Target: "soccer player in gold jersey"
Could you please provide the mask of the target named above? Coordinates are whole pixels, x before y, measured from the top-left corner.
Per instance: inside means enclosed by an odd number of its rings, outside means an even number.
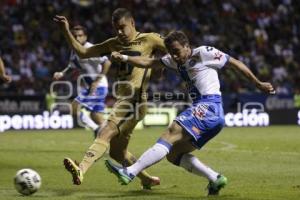
[[[83,180],[83,176],[96,160],[101,159],[110,146],[110,156],[123,165],[129,165],[137,161],[132,154],[128,152],[127,148],[131,133],[138,122],[145,116],[147,108],[146,104],[147,100],[145,95],[151,72],[151,69],[143,69],[124,63],[119,64],[115,63],[111,67],[118,66],[118,82],[116,91],[117,101],[114,105],[111,113],[106,123],[102,127],[92,145],[90,146],[82,160],[79,164],[75,163],[71,158],[64,158],[64,164],[66,168],[72,175],[73,183],[77,185],[81,184]],[[64,16],[55,16],[54,20],[61,25],[64,34],[68,42],[76,52],[79,57],[83,58],[96,57],[102,55],[109,54],[114,51],[122,52],[122,54],[133,56],[144,56],[151,57],[156,50],[166,51],[163,41],[159,34],[153,33],[141,33],[136,30],[135,26],[135,22],[129,10],[122,8],[118,8],[113,12],[112,19],[112,24],[117,36],[88,48],[84,48],[72,35],[69,29],[69,24],[67,20]],[[159,178],[151,176],[144,171],[139,176],[144,187],[148,189],[152,186],[160,184]]]

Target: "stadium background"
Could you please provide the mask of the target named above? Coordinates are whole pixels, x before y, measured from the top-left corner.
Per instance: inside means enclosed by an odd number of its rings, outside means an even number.
[[[131,9],[134,14],[138,31],[144,32],[158,32],[165,36],[170,30],[181,29],[187,34],[194,45],[212,45],[243,61],[263,80],[272,80],[278,94],[290,94],[299,93],[300,85],[299,55],[299,43],[300,29],[299,24],[300,16],[299,11],[300,7],[297,1],[285,0],[225,1],[209,1],[205,0],[195,1],[166,0],[160,1],[156,0],[152,1],[133,0],[115,1],[90,1],[95,3],[88,7],[83,7],[70,1],[49,0],[41,1],[19,0],[4,0],[0,2],[1,15],[1,48],[7,69],[14,76],[14,82],[8,86],[1,88],[1,93],[23,95],[43,95],[48,92],[51,79],[53,72],[66,66],[69,58],[69,49],[63,37],[56,24],[52,22],[52,17],[56,14],[66,15],[73,25],[81,24],[88,28],[90,42],[100,42],[114,35],[110,22],[111,12],[117,7],[126,7]],[[238,80],[235,74],[226,71],[222,78],[223,93],[242,93],[253,92],[255,87],[245,81]],[[169,91],[174,92],[174,82],[167,81],[176,79],[171,75],[166,77],[166,81],[152,83],[151,91]],[[177,81],[175,86],[181,83]]]
[[[259,111],[254,111],[255,117],[261,110],[269,115],[269,120],[253,125],[286,124],[300,124],[300,114],[298,110],[300,106],[300,60],[299,55],[300,44],[299,40],[300,32],[300,5],[295,1],[290,0],[220,1],[197,0],[191,1],[169,0],[157,1],[128,0],[120,1],[86,1],[75,0],[69,1],[49,0],[41,1],[19,0],[5,0],[0,2],[0,36],[0,47],[7,71],[13,78],[13,82],[9,84],[1,84],[0,89],[0,114],[11,116],[15,114],[42,114],[55,99],[49,93],[53,73],[63,69],[67,65],[70,54],[70,50],[56,24],[52,21],[52,17],[56,14],[66,15],[72,25],[81,24],[88,28],[89,41],[95,43],[103,41],[114,34],[110,23],[111,12],[117,7],[127,7],[133,12],[138,30],[142,32],[158,32],[163,35],[174,29],[180,29],[187,33],[193,45],[211,45],[246,63],[261,80],[272,82],[276,89],[277,95],[269,96],[259,93],[255,86],[230,69],[224,69],[220,74],[221,88],[223,93],[224,105],[226,113],[243,113],[235,118],[232,114],[231,124],[235,126],[249,125],[241,122],[251,114],[251,109],[255,108]],[[156,94],[160,96],[159,101],[186,101],[187,97],[179,99],[176,93],[185,91],[181,81],[174,72],[164,71],[161,76],[153,76],[149,89],[149,100],[154,99]],[[71,91],[62,86],[56,88],[57,96],[71,92],[72,97],[76,96],[76,87]],[[115,70],[113,66],[108,75],[110,86],[110,91],[115,78]],[[64,80],[70,80],[75,86],[78,72],[74,71]],[[114,99],[109,95],[107,102],[108,106],[113,105]],[[68,98],[57,102],[66,102]],[[2,119],[2,123],[6,123],[6,119]],[[249,111],[244,111],[245,107]]]
[[[138,180],[127,187],[119,187],[114,177],[107,173],[102,162],[97,163],[96,167],[92,168],[83,185],[77,188],[71,185],[68,174],[64,171],[61,162],[64,156],[80,158],[93,139],[89,132],[82,129],[58,130],[12,130],[16,129],[30,129],[19,123],[23,116],[42,116],[45,121],[52,122],[47,112],[49,104],[54,102],[56,98],[49,94],[53,73],[64,68],[67,64],[70,50],[57,26],[51,19],[56,14],[66,15],[73,25],[81,24],[87,27],[90,41],[96,43],[111,37],[113,33],[110,20],[111,12],[118,7],[126,7],[132,10],[135,17],[138,30],[144,32],[158,32],[165,36],[170,30],[179,29],[186,31],[193,45],[209,45],[214,46],[245,62],[260,79],[273,82],[278,94],[270,96],[259,93],[254,86],[230,69],[225,69],[220,74],[225,110],[232,117],[231,126],[250,126],[251,122],[244,119],[257,120],[261,113],[263,118],[267,115],[269,120],[254,124],[256,126],[268,126],[255,128],[225,127],[222,133],[200,151],[194,152],[201,160],[219,170],[229,178],[229,184],[217,199],[224,200],[298,200],[300,195],[299,146],[300,102],[300,59],[299,55],[300,17],[300,4],[295,0],[254,0],[248,1],[228,0],[125,0],[119,1],[93,0],[0,0],[0,45],[1,55],[4,60],[7,72],[14,78],[11,84],[0,84],[0,199],[10,200],[21,199],[124,199],[207,199],[205,190],[206,180],[192,176],[164,161],[148,170],[162,178],[162,185],[149,192],[140,192]],[[179,98],[175,94],[184,90],[181,80],[169,71],[164,71],[162,77],[154,76],[149,87],[150,101],[160,102],[171,101],[187,101],[187,97]],[[13,187],[12,180],[17,170],[28,167],[35,169],[41,174],[43,183],[40,191],[32,197],[26,198],[17,194]],[[149,127],[134,132],[130,148],[137,156],[154,143],[166,126],[157,127]],[[48,122],[33,129],[57,129],[64,128],[54,123],[52,127]],[[174,114],[174,110],[165,110],[166,115],[157,119],[167,119],[166,124]],[[71,80],[75,85],[77,73],[73,72],[64,80]],[[108,75],[111,84],[114,80],[114,67]],[[57,87],[58,94],[65,94],[66,87]],[[156,114],[147,123],[157,124]],[[106,99],[109,106],[113,104],[114,100],[111,96]],[[271,126],[275,124],[291,124],[288,126]],[[67,98],[56,102],[69,102]],[[72,96],[76,96],[76,91],[72,91]],[[243,109],[246,104],[249,111]],[[58,121],[54,114],[53,121]],[[262,104],[265,110],[260,110]]]

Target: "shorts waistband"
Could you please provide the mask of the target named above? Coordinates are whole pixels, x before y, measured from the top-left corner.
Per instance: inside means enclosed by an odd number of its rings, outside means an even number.
[[[204,102],[214,102],[218,103],[222,102],[222,96],[218,94],[213,94],[211,95],[199,95],[195,100],[194,98],[193,103]]]

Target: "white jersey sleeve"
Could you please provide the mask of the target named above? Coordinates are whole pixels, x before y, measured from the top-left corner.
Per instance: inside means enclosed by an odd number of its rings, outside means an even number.
[[[176,63],[172,58],[170,54],[167,54],[160,59],[160,60],[163,65],[168,68],[175,70],[177,69],[177,65]]]
[[[102,56],[104,57],[96,57],[88,58],[93,62],[95,62],[93,63],[100,65],[98,64],[103,65],[108,59],[108,57],[106,56]]]
[[[219,50],[213,47],[207,46],[201,46],[198,48],[203,64],[209,67],[220,69],[226,64],[230,57],[226,54]]]

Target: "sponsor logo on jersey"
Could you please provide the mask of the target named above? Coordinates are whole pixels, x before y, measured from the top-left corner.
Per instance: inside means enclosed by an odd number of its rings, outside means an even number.
[[[208,105],[202,104],[199,105],[195,108],[193,110],[193,115],[197,118],[201,120],[203,120],[205,116],[208,109]]]
[[[215,53],[214,59],[217,60],[221,60],[222,56],[223,56],[219,50],[217,53]]]
[[[129,46],[137,46],[142,45],[142,41],[132,41],[134,42],[130,42]]]

